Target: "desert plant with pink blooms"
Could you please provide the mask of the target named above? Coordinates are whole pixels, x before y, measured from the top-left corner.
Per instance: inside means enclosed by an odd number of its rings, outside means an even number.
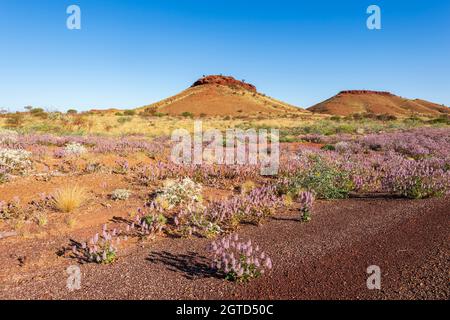
[[[208,249],[212,256],[212,261],[211,268],[216,272],[224,276],[225,279],[238,282],[247,282],[262,275],[266,272],[272,269],[272,260],[266,253],[261,250],[258,245],[254,245],[251,240],[245,241],[240,241],[238,234],[232,234],[224,237],[218,240],[214,241],[209,245]]]
[[[301,191],[298,198],[299,199],[300,207],[299,209],[301,214],[300,217],[301,221],[305,222],[309,222],[311,219],[311,215],[314,202],[315,198],[313,193],[308,191]]]
[[[116,229],[109,231],[106,224],[102,228],[101,234],[97,233],[91,237],[88,241],[83,243],[74,245],[72,248],[72,252],[75,258],[81,259],[85,261],[98,263],[101,264],[109,264],[115,261],[117,257],[118,250],[118,246],[122,240],[127,240],[126,236],[120,238],[120,232]]]

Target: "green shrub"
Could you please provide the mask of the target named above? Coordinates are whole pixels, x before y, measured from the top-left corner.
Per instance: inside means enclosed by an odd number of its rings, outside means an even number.
[[[302,189],[314,192],[316,198],[323,199],[340,199],[348,197],[349,192],[354,189],[354,184],[349,174],[349,173],[343,171],[322,159],[320,156],[314,155],[315,156],[310,156],[309,165],[293,175],[290,179],[288,187],[289,192],[295,193]]]
[[[320,149],[330,151],[335,151],[335,146],[330,144],[326,144],[328,145],[325,145]]]
[[[32,114],[42,113],[45,112],[44,109],[40,108],[32,108],[30,111],[31,115]]]
[[[13,114],[10,114],[6,120],[6,127],[11,128],[17,128],[22,126],[23,124],[24,117],[22,113],[17,113]]]
[[[193,113],[185,111],[186,112],[181,113],[181,117],[182,116],[186,118],[192,118],[194,117]]]
[[[133,119],[130,117],[121,117],[117,119],[117,121],[118,123],[123,124],[127,122],[129,122]]]
[[[126,110],[122,113],[126,116],[134,116],[136,113],[136,111],[134,110]]]

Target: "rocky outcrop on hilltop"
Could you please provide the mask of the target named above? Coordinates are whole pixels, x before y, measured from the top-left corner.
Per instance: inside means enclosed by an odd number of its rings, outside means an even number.
[[[381,91],[365,90],[346,90],[339,92],[338,96],[339,95],[343,95],[362,94],[370,94],[386,96],[393,96],[393,94],[389,92],[385,91]]]
[[[196,81],[192,86],[193,87],[210,84],[223,85],[223,86],[242,88],[252,92],[257,92],[256,88],[254,85],[237,80],[233,77],[229,76],[215,75],[208,75],[210,76],[205,76],[202,78]]]

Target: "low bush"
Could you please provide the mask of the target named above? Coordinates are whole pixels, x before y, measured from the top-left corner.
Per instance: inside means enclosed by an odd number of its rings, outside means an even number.
[[[267,254],[260,250],[259,246],[254,246],[251,240],[245,241],[239,241],[239,236],[236,234],[232,235],[226,236],[219,240],[212,242],[208,248],[210,253],[212,254],[212,265],[213,271],[225,277],[227,280],[239,282],[247,282],[262,275],[267,271],[272,270],[272,260],[267,255]]]
[[[108,231],[106,225],[104,225],[102,233],[100,234],[97,233],[86,242],[84,242],[79,245],[73,245],[72,250],[74,257],[84,261],[93,262],[101,264],[109,264],[113,262],[117,259],[118,245],[120,244],[121,240],[119,233],[116,229],[111,230],[113,231]],[[122,240],[126,240],[125,236]]]
[[[19,149],[14,149],[0,148],[0,172],[3,172],[3,174],[21,174],[25,173],[29,169],[30,169],[32,165],[31,158],[31,152],[25,150]]]
[[[311,215],[314,202],[314,197],[313,193],[306,191],[302,191],[299,195],[300,209],[300,213],[301,213],[300,217],[301,221],[305,222],[309,222],[311,219]]]
[[[74,142],[67,144],[63,151],[65,156],[78,156],[83,154],[87,152],[87,150],[82,144]]]
[[[131,194],[131,191],[130,191],[126,189],[115,189],[111,194],[111,199],[114,200],[127,200]]]
[[[350,173],[338,167],[319,155],[312,154],[307,156],[304,166],[299,167],[298,171],[288,177],[288,190],[297,190],[302,189],[314,192],[317,198],[324,199],[339,199],[346,198],[350,192],[355,188]]]
[[[181,180],[166,180],[162,189],[157,192],[157,197],[155,201],[157,203],[161,206],[165,208],[170,209],[181,204],[187,204],[195,202],[202,202],[202,187],[200,184],[196,183],[189,178],[185,178]]]

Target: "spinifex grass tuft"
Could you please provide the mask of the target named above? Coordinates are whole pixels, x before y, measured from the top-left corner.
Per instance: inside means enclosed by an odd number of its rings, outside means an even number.
[[[81,206],[87,199],[87,193],[85,189],[76,185],[72,186],[67,186],[57,190],[53,196],[54,200],[54,204],[57,209],[63,212],[71,212]]]

